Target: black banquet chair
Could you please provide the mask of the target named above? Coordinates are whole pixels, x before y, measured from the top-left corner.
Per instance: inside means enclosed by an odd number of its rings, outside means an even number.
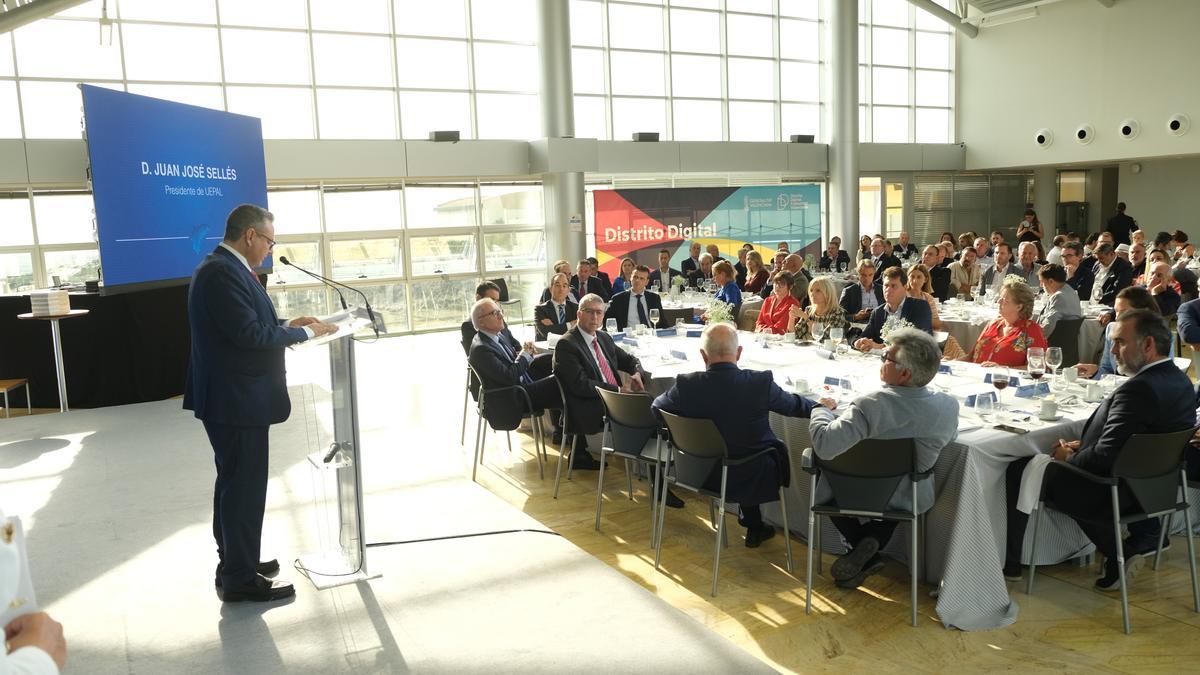
[[[662,466],[668,458],[667,448],[660,433],[661,426],[651,407],[653,399],[648,394],[615,392],[596,387],[606,410],[596,497],[595,531],[599,531],[603,499],[604,479],[608,456],[626,459],[627,495],[633,501],[632,473],[628,470],[631,462],[647,467],[653,465],[655,469],[650,491],[651,523],[651,543],[656,542],[658,478],[663,475]]]
[[[534,440],[534,453],[537,458],[540,478],[544,479],[544,466],[545,456],[544,441],[541,422],[545,410],[534,410],[518,419],[518,424],[508,428],[497,428],[487,418],[487,402],[489,397],[514,393],[523,398],[526,410],[532,410],[532,404],[526,391],[518,385],[486,389],[482,385],[483,381],[468,363],[468,373],[480,383],[478,397],[476,442],[473,456],[472,481],[476,480],[478,466],[483,460],[487,428],[491,427],[496,431],[510,432],[518,427],[521,419],[530,419]],[[511,453],[511,433],[508,438],[509,448]]]

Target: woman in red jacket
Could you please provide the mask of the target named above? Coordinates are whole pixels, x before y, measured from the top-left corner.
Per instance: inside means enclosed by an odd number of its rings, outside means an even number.
[[[1048,343],[1039,324],[1032,320],[1034,293],[1028,285],[1020,281],[1004,281],[999,298],[999,317],[988,324],[972,349],[970,360],[988,367],[997,365],[1020,368],[1025,366],[1027,349],[1035,347],[1045,349]]]
[[[756,324],[756,332],[766,332],[781,335],[787,332],[791,307],[799,308],[800,304],[791,294],[794,278],[792,274],[786,271],[776,272],[772,279],[773,291],[764,301],[761,307]]]

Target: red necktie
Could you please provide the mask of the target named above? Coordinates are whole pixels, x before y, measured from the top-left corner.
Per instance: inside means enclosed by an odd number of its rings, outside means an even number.
[[[620,385],[609,365],[607,360],[602,353],[598,344],[598,339],[593,339],[592,344],[593,350],[598,361],[601,373],[606,383],[616,386]]]
[[[257,285],[261,286],[262,283],[258,275],[253,272],[249,267],[247,269],[250,275],[254,280]]]

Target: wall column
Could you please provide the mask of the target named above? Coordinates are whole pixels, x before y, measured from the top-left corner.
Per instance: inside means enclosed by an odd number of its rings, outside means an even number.
[[[1043,224],[1044,237],[1043,242],[1044,249],[1048,250],[1057,230],[1058,225],[1057,206],[1058,200],[1057,167],[1050,166],[1034,168],[1033,208],[1038,214],[1039,219]],[[1017,222],[1021,217],[1018,213],[1012,223]],[[1007,222],[1000,225],[1008,225]]]
[[[858,23],[857,1],[845,0],[830,3],[831,17],[829,33],[831,41],[831,124],[828,162],[829,166],[829,222],[826,228],[826,239],[834,235],[842,236],[842,249],[854,251],[859,238],[858,99]]]
[[[562,0],[537,0],[540,96],[543,136],[547,138],[574,138],[573,95],[569,3]],[[547,267],[558,259],[565,259],[573,263],[585,256],[586,246],[584,227],[584,174],[576,173],[543,173],[543,190],[546,237]]]

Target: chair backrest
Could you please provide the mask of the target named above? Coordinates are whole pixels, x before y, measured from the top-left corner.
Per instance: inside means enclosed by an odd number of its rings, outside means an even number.
[[[1053,332],[1048,339],[1049,346],[1061,348],[1063,355],[1062,367],[1075,366],[1080,360],[1078,344],[1078,337],[1084,318],[1078,319],[1061,319],[1056,322]]]
[[[659,429],[660,425],[651,408],[652,398],[646,393],[627,393],[617,392],[595,387],[605,407],[610,436],[611,448],[618,454],[636,457],[640,455],[647,442],[651,440]]]
[[[727,456],[727,447],[719,430],[711,419],[685,417],[666,412],[659,411],[670,433],[671,441],[675,449],[676,481],[683,486],[695,489],[702,487],[714,467]]]
[[[498,286],[499,290],[499,302],[503,303],[509,301],[509,292],[505,278],[496,278],[488,280],[490,281]]]
[[[756,307],[749,309],[744,309],[738,321],[738,326],[739,330],[748,331],[752,331],[756,329],[757,319],[760,314],[760,308]]]
[[[1152,513],[1167,510],[1177,503],[1177,489],[1180,485],[1180,471],[1185,447],[1193,436],[1194,428],[1187,428],[1180,431],[1154,434],[1134,434],[1124,444],[1113,465],[1113,476],[1125,482],[1145,512]]]
[[[858,511],[883,512],[899,486],[917,470],[916,448],[912,438],[902,439],[864,439],[845,452],[830,460],[819,459],[814,455],[814,460],[828,483],[840,508]]]

